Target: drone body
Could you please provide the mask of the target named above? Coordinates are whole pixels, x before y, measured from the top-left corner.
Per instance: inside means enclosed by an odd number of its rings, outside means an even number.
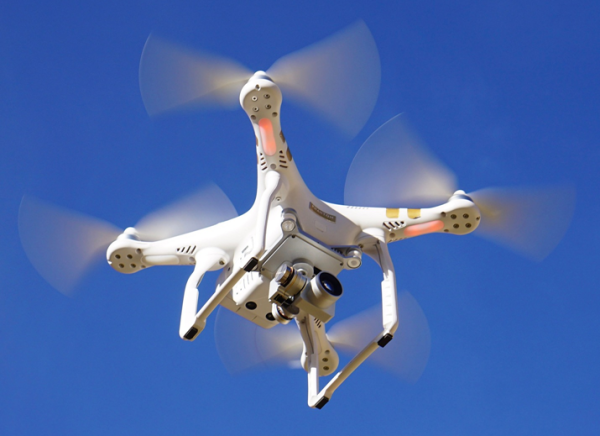
[[[335,383],[318,393],[318,377],[329,375],[337,369],[337,353],[325,334],[324,324],[333,318],[335,302],[342,294],[341,285],[335,277],[344,269],[352,270],[360,267],[363,252],[373,257],[382,268],[384,275],[382,284],[383,306],[382,331],[358,356],[362,361],[379,346],[384,346],[391,340],[398,325],[395,276],[391,260],[386,247],[387,243],[432,232],[466,234],[476,229],[480,219],[479,210],[469,197],[459,190],[445,205],[426,209],[370,208],[329,204],[315,197],[307,187],[299,173],[280,125],[282,94],[278,86],[264,72],[258,71],[241,90],[240,102],[251,122],[256,136],[257,168],[258,177],[256,202],[247,213],[214,226],[165,240],[153,242],[138,241],[134,228],[125,231],[107,250],[107,261],[116,271],[132,273],[153,265],[194,265],[194,272],[187,282],[181,316],[180,335],[185,340],[194,340],[204,328],[208,316],[219,304],[266,329],[297,318],[304,343],[302,365],[309,373],[309,405],[320,408],[327,402],[334,390],[357,366],[355,362],[339,373]],[[198,310],[198,286],[205,272],[223,268],[214,294],[203,307]],[[298,274],[302,277],[280,277]]]
[[[89,235],[102,226],[102,236],[80,256],[82,271],[95,252],[108,246],[105,259],[116,270],[127,275],[158,265],[185,265],[194,267],[184,291],[179,332],[181,339],[192,341],[203,331],[208,317],[220,305],[264,329],[296,321],[304,348],[298,357],[308,374],[308,405],[314,408],[322,408],[346,378],[377,349],[386,346],[393,338],[400,321],[394,267],[387,247],[389,243],[434,232],[464,235],[475,230],[487,220],[501,230],[501,237],[517,246],[530,243],[531,227],[512,221],[525,217],[533,220],[536,229],[543,227],[538,218],[546,213],[526,210],[530,199],[519,200],[511,193],[503,211],[486,195],[456,190],[453,180],[438,163],[414,147],[396,146],[378,154],[371,172],[365,175],[362,167],[349,173],[347,186],[358,186],[345,199],[359,199],[356,205],[338,205],[325,202],[313,195],[301,177],[281,127],[282,93],[278,79],[260,70],[241,82],[229,63],[219,61],[212,67],[201,62],[197,69],[205,87],[189,98],[178,89],[167,97],[150,100],[147,96],[155,77],[144,79],[141,71],[142,91],[148,108],[172,107],[205,96],[218,100],[229,93],[228,88],[240,89],[239,101],[250,120],[256,138],[257,190],[254,205],[244,214],[212,225],[182,226],[152,234],[154,229],[172,225],[171,215],[153,221],[152,225],[140,223],[121,232],[106,224],[90,219],[82,226]],[[381,294],[382,302],[380,330],[375,336],[355,347],[356,355],[319,390],[319,377],[333,375],[340,363],[337,352],[324,327],[335,315],[335,303],[343,294],[343,288],[336,276],[343,270],[354,270],[361,266],[363,253],[375,260],[382,270]],[[354,63],[359,70],[365,59],[373,60],[371,36],[363,23],[348,32],[333,38],[310,52],[284,58],[273,66],[282,82],[297,90],[300,82],[308,100],[318,108],[338,108],[331,100],[346,98],[354,88],[352,81],[340,84],[339,75],[327,76],[327,68],[317,68],[310,74],[311,59],[333,59],[332,53],[344,52],[353,56],[364,46],[367,54]],[[49,231],[39,217],[50,215],[46,206],[31,206],[25,200],[21,207],[20,226],[23,244],[34,265],[52,283],[46,271],[62,271],[67,275],[76,268],[71,260],[37,255],[45,251],[32,244],[53,233],[66,234],[61,243],[72,246],[66,238],[74,238],[71,223],[80,222],[63,212],[55,212],[64,223]],[[426,208],[399,208],[399,202],[411,197],[393,197],[374,207],[365,207],[359,200],[371,201],[372,193],[417,191],[421,199],[439,199],[438,206]],[[221,270],[214,293],[200,308],[198,287],[206,272]],[[398,141],[397,116],[380,129],[365,143]],[[146,43],[146,63],[163,66],[165,54],[177,60],[170,48]],[[386,160],[405,164],[376,175]],[[369,90],[369,104],[360,105],[368,117],[374,101]],[[352,107],[348,115],[353,129],[358,118]],[[378,83],[378,79],[366,75],[360,83]],[[337,69],[347,75],[348,62],[341,62]],[[195,218],[203,211],[177,212]],[[301,70],[301,77],[288,74],[288,70]],[[525,228],[527,233],[513,233],[513,228]],[[369,71],[371,75],[379,72],[378,64]],[[553,206],[560,201],[551,192]],[[216,86],[219,77],[226,77],[226,81]],[[185,53],[185,65],[193,65]]]

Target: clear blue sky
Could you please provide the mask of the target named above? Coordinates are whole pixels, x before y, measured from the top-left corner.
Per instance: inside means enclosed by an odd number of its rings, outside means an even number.
[[[0,4],[0,242],[0,433],[9,435],[224,434],[309,433],[435,435],[597,435],[600,431],[600,295],[597,285],[600,241],[598,188],[599,146],[600,5],[592,1],[423,1],[183,2],[63,1],[45,2],[25,0]],[[200,111],[150,120],[145,111],[138,87],[138,61],[150,31],[190,46],[233,57],[254,70],[266,69],[279,57],[327,36],[360,18],[368,24],[379,47],[382,69],[380,100],[364,130],[348,143],[332,127],[284,101],[281,119],[292,151],[309,187],[324,200],[342,203],[345,175],[355,153],[371,132],[394,115],[403,111],[432,150],[458,174],[462,189],[469,191],[489,186],[573,182],[578,190],[576,213],[564,240],[544,262],[538,264],[474,236],[430,235],[392,245],[399,288],[411,291],[429,320],[432,339],[431,359],[417,384],[405,384],[372,365],[361,367],[320,412],[306,407],[306,377],[302,371],[275,369],[233,377],[221,366],[212,335],[212,325],[192,344],[181,341],[177,333],[183,287],[190,271],[184,267],[157,268],[126,277],[103,265],[82,283],[76,296],[69,299],[50,287],[33,269],[21,248],[16,225],[20,197],[27,193],[126,227],[157,207],[212,180],[228,194],[239,212],[247,210],[255,196],[254,135],[243,111]],[[343,276],[347,292],[338,305],[339,317],[348,316],[379,301],[379,274],[368,264],[361,271]]]

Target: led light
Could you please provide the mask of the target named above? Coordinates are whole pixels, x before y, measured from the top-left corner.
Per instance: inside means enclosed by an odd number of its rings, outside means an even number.
[[[289,232],[293,231],[296,226],[295,220],[291,219],[284,219],[286,220],[282,221],[281,227],[283,231],[288,232]]]
[[[348,252],[347,255],[349,257],[347,260],[347,264],[350,268],[355,269],[361,266],[362,262],[361,257],[361,253],[359,250],[353,249]]]
[[[273,132],[273,127],[270,119],[266,118],[259,119],[259,126],[263,149],[266,155],[271,156],[275,155],[277,148],[275,138]]]
[[[433,221],[421,224],[417,224],[407,227],[404,231],[404,237],[413,237],[435,232],[442,230],[445,224],[440,220]]]
[[[355,269],[361,266],[361,259],[356,258],[352,258],[347,261],[349,267]]]
[[[283,211],[282,215],[282,219],[281,226],[282,230],[286,232],[290,232],[294,230],[296,227],[296,222],[297,220],[295,214],[290,211],[290,210],[287,209]]]

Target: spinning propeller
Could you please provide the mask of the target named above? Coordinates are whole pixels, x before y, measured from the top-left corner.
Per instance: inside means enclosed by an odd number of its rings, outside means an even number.
[[[303,344],[298,328],[294,322],[269,329],[263,329],[221,307],[218,313],[215,325],[215,340],[220,357],[230,373],[238,373],[262,366],[273,366],[280,365],[299,368]],[[392,341],[372,355],[369,361],[377,364],[407,382],[416,382],[424,370],[429,356],[430,348],[430,332],[426,318],[416,300],[407,292],[400,292],[398,296],[399,317],[400,323]],[[336,323],[330,328],[327,334],[330,341],[338,351],[352,355],[361,350],[381,329],[381,307],[374,307]]]
[[[281,87],[284,95],[294,97],[298,102],[316,109],[344,132],[353,136],[362,128],[373,110],[378,94],[380,82],[380,67],[378,51],[372,36],[364,22],[359,22],[320,42],[279,59],[265,73]],[[205,53],[187,50],[152,35],[146,41],[140,64],[139,75],[141,92],[148,114],[153,115],[180,108],[206,105],[233,108],[238,107],[240,90],[254,72],[234,61]]]
[[[455,174],[432,155],[413,133],[406,127],[402,116],[398,115],[383,125],[367,139],[353,160],[347,176],[345,188],[345,204],[378,207],[406,206],[410,207],[445,203],[458,188]],[[489,188],[466,194],[474,201],[481,213],[481,222],[475,234],[491,239],[536,260],[541,260],[549,254],[562,238],[568,227],[573,213],[576,192],[569,186],[534,188]]]
[[[79,281],[94,265],[104,260],[107,247],[124,231],[107,222],[59,207],[30,196],[24,196],[19,211],[19,231],[22,244],[28,257],[36,269],[51,285],[64,294],[70,294]],[[125,230],[134,234],[142,240],[150,241],[168,238],[203,228],[237,216],[235,209],[225,194],[215,185],[211,185],[142,218],[134,228]]]

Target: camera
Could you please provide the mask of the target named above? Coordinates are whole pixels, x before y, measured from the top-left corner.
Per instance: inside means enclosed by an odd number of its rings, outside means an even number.
[[[308,278],[314,274],[313,266],[300,262],[292,266],[286,263],[279,267],[271,283],[269,293],[269,299],[273,304],[273,314],[278,321],[284,323],[288,322],[301,310],[326,323],[335,315],[335,302],[343,295],[343,287],[337,277],[330,273],[320,270],[312,279]]]

